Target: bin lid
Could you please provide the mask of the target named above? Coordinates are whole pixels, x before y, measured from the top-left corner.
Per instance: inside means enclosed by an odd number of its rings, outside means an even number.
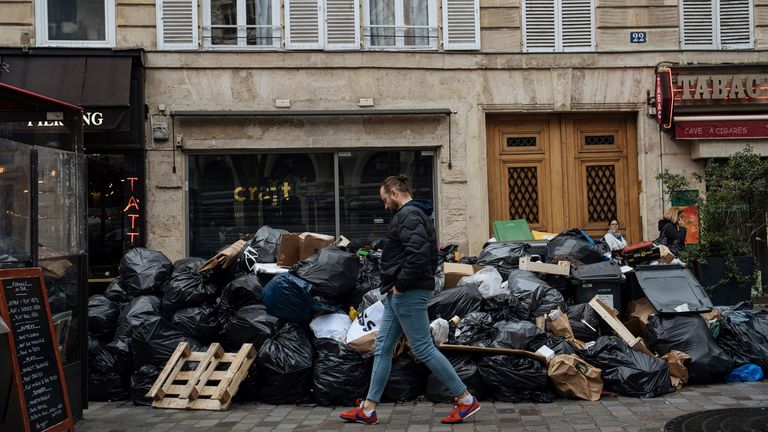
[[[0,335],[6,334],[9,333],[9,330],[7,326],[2,317],[0,317]]]
[[[614,261],[604,261],[602,262],[576,266],[572,267],[572,277],[577,280],[582,281],[617,281],[621,280],[623,276],[621,271],[621,267]]]
[[[660,313],[673,313],[704,312],[711,311],[713,305],[709,297],[700,283],[688,269],[679,265],[650,265],[646,266],[636,266],[635,271],[638,284],[656,310]]]

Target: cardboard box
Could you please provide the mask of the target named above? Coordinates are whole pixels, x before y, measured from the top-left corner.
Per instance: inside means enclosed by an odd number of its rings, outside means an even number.
[[[282,236],[277,261],[277,265],[281,267],[291,267],[296,263],[313,255],[323,248],[333,244],[335,238],[332,236],[306,232],[301,234],[291,233],[287,233]]]
[[[443,269],[445,277],[445,281],[444,288],[452,288],[457,286],[459,281],[462,277],[474,275],[482,266],[446,262],[443,265]]]

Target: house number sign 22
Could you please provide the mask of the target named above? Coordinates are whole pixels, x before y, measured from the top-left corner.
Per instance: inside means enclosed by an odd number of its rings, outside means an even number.
[[[647,32],[630,32],[630,43],[646,43],[647,41]]]

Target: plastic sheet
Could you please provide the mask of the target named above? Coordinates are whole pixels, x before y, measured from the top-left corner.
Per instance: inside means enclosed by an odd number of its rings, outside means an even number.
[[[651,315],[648,320],[648,336],[646,340],[648,344],[648,348],[660,355],[664,355],[673,350],[682,351],[692,358],[687,366],[690,384],[705,384],[722,382],[731,371],[734,365],[730,356],[718,346],[704,319],[698,315],[687,316],[679,315],[671,316]]]
[[[126,337],[118,337],[104,347],[105,351],[111,356],[109,371],[117,374],[124,378],[127,381],[134,369],[133,359],[133,355],[130,344],[130,338]]]
[[[445,353],[445,355],[462,381],[467,387],[468,391],[479,400],[484,400],[489,397],[490,392],[482,381],[477,364],[473,356],[468,354],[452,353]],[[444,383],[435,375],[430,373],[428,377],[425,392],[426,399],[434,403],[454,403],[457,395],[453,395]]]
[[[518,269],[510,272],[509,276],[508,285],[511,292],[529,312],[528,320],[542,316],[557,308],[566,309],[565,302],[560,292],[550,286],[545,282],[540,279],[532,272]]]
[[[370,380],[371,365],[369,361],[364,360],[358,353],[347,347],[345,343],[334,339],[320,338],[315,340],[314,345],[317,355],[314,366],[313,381],[313,394],[316,402],[323,406],[353,406],[357,398],[365,398]]]
[[[472,312],[463,317],[458,326],[459,333],[456,337],[456,343],[460,345],[469,345],[487,347],[492,344],[494,335],[493,328],[493,320],[490,314],[483,312]]]
[[[673,392],[674,388],[671,383],[669,367],[665,361],[659,358],[653,357],[632,349],[622,340],[617,337],[609,336],[598,337],[593,346],[585,350],[579,350],[577,355],[592,365],[601,369],[605,388],[626,396],[645,397],[653,397]]]
[[[128,378],[131,372],[126,376],[120,374],[117,370],[115,357],[106,349],[105,345],[96,339],[89,337],[88,358],[89,363],[88,374],[88,396],[90,401],[119,401],[128,399]]]
[[[597,263],[603,261],[603,254],[611,250],[603,251],[593,240],[576,227],[562,232],[549,241],[547,245],[547,255],[549,262],[555,263],[561,260],[566,260],[578,263],[587,264]]]
[[[216,299],[218,292],[217,288],[211,281],[211,272],[207,271],[199,274],[197,270],[205,261],[200,258],[185,258],[175,262],[171,277],[165,285],[163,293],[163,300],[161,310],[163,316],[170,319],[177,310],[188,307],[198,306]]]
[[[429,300],[427,307],[430,320],[441,318],[448,320],[455,316],[464,317],[471,312],[479,311],[480,306],[483,300],[482,296],[476,287],[471,285],[466,285],[445,290],[439,293]]]
[[[277,330],[275,335],[264,342],[258,352],[258,375],[260,379],[260,385],[258,391],[258,399],[264,403],[275,404],[294,404],[309,399],[312,380],[313,356],[313,348],[308,336],[302,328],[292,323],[286,323]]]
[[[554,401],[554,395],[547,389],[547,369],[535,360],[529,358],[501,355],[485,357],[477,363],[483,383],[492,391],[494,399],[499,401],[516,403],[523,402],[550,403]]]
[[[529,351],[535,352],[543,346],[547,346],[558,355],[565,355],[576,354],[577,350],[567,341],[563,337],[557,336],[551,336],[547,337],[546,334],[544,338],[536,337],[532,339],[528,346]]]
[[[503,280],[507,279],[510,271],[518,267],[519,258],[527,254],[528,245],[524,243],[491,243],[484,247],[475,264],[494,267],[499,273]]]
[[[429,369],[423,364],[414,362],[408,355],[402,355],[393,359],[390,374],[382,396],[382,402],[403,402],[415,400],[424,393],[426,383],[429,373]]]
[[[131,301],[122,311],[118,319],[115,337],[126,336],[130,337],[135,329],[139,328],[150,321],[160,317],[160,312],[161,298],[151,295],[138,297]]]
[[[358,314],[363,312],[366,309],[372,305],[384,299],[387,294],[383,294],[378,290],[371,290],[364,295],[358,307],[357,308]]]
[[[347,294],[355,288],[356,276],[359,271],[359,260],[356,254],[345,251],[337,247],[329,246],[304,260],[297,263],[291,268],[291,273],[312,284],[311,295],[320,295],[324,297],[334,297],[338,298]]]
[[[480,308],[481,311],[490,313],[494,321],[513,320],[526,320],[529,316],[528,305],[524,305],[520,300],[509,292],[507,287],[504,294],[495,295],[491,297],[484,298]]]
[[[119,274],[121,278],[121,285],[129,296],[136,297],[143,295],[160,294],[164,285],[171,275],[173,268],[171,261],[162,253],[144,248],[135,248],[128,251],[121,260],[119,266]]]
[[[120,305],[101,295],[94,295],[89,298],[88,307],[88,331],[89,335],[100,338],[106,341],[111,340],[114,335],[120,313]]]
[[[264,305],[249,305],[240,309],[229,321],[224,324],[222,332],[222,343],[225,349],[230,351],[239,349],[243,343],[252,343],[257,351],[267,339],[272,336],[280,325],[280,319],[268,313]]]
[[[346,343],[347,335],[348,330],[352,322],[347,314],[340,313],[338,314],[330,314],[320,315],[312,320],[310,327],[312,330],[315,338],[328,338]]]
[[[215,310],[211,305],[205,304],[200,306],[180,309],[176,311],[171,320],[172,325],[186,335],[196,339],[203,343],[207,344],[217,339],[221,325]]]
[[[760,366],[753,364],[747,364],[733,370],[726,378],[725,383],[742,382],[753,382],[762,381],[764,377],[764,374]]]

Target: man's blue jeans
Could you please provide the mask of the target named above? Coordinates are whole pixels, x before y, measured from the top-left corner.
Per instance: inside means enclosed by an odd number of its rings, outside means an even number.
[[[383,301],[385,309],[382,322],[376,338],[375,353],[370,386],[366,399],[378,403],[384,390],[390,373],[392,360],[392,353],[394,346],[404,333],[416,357],[428,367],[448,388],[456,397],[467,389],[446,357],[435,347],[430,331],[427,309],[427,303],[431,295],[430,291],[417,289],[403,292],[397,295],[390,292]]]

